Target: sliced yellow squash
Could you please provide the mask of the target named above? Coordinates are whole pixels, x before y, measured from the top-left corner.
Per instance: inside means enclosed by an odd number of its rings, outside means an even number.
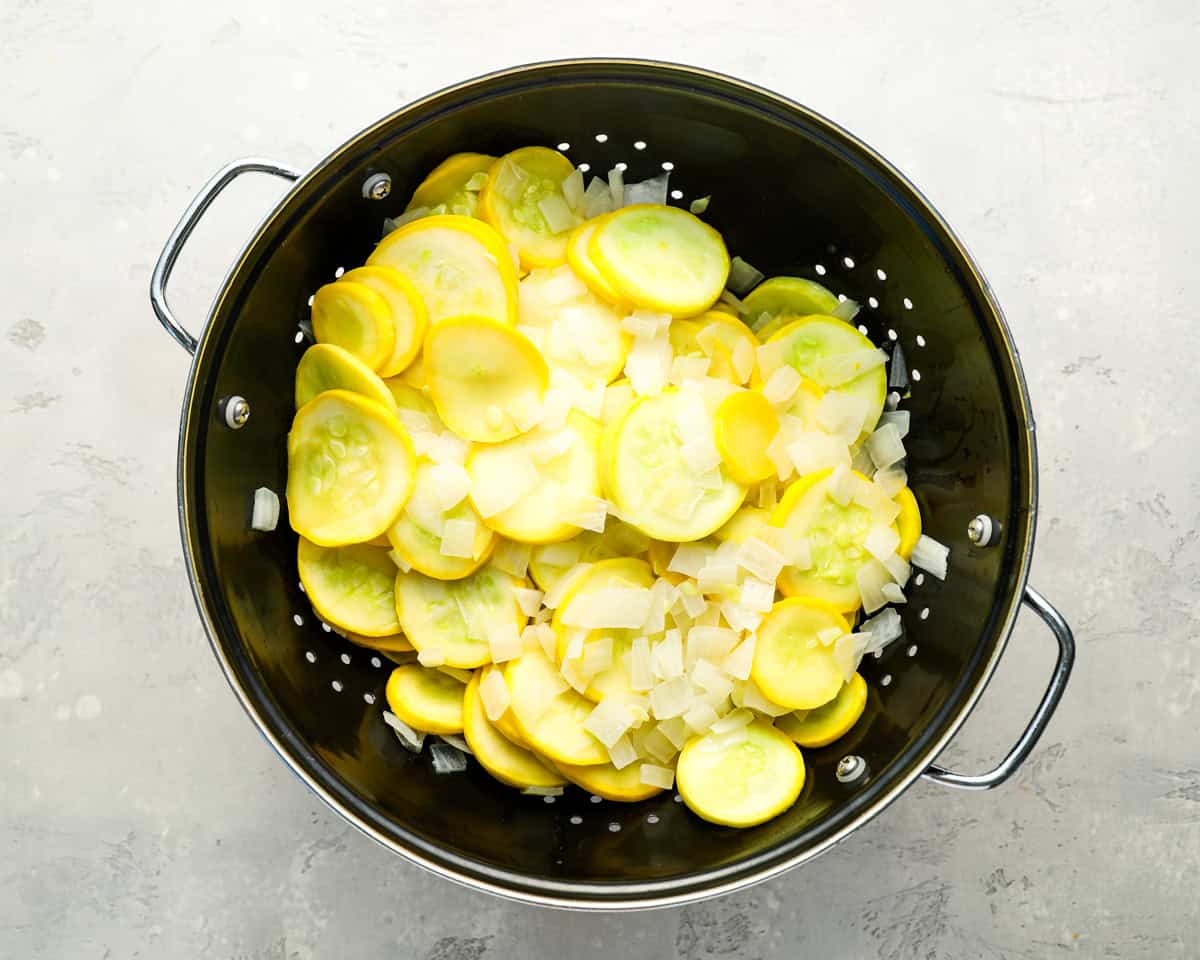
[[[593,702],[581,696],[567,686],[555,665],[539,650],[532,650],[505,665],[505,677],[512,701],[510,709],[525,740],[532,748],[555,762],[586,766],[609,763],[608,755],[603,745],[584,729],[583,724],[595,706]]]
[[[825,470],[809,474],[789,486],[770,516],[772,526],[787,528],[790,537],[807,539],[811,554],[812,566],[802,570],[789,566],[784,568],[778,580],[779,590],[787,596],[809,596],[828,602],[841,611],[855,611],[862,602],[857,580],[858,570],[873,559],[865,546],[866,537],[874,526],[884,526],[882,518],[853,500],[842,506],[828,496],[828,480],[833,471]],[[868,485],[871,481],[855,472],[855,479]]]
[[[646,561],[629,557],[597,561],[573,582],[562,598],[552,620],[552,627],[556,635],[556,658],[561,665],[567,660],[571,641],[577,630],[567,625],[578,604],[586,603],[590,592],[614,588],[650,588],[655,581],[654,573]],[[601,628],[583,630],[581,652],[591,642],[611,642],[612,665],[593,676],[583,695],[590,700],[598,702],[608,696],[623,697],[634,693],[626,659],[635,638],[646,635],[639,629]]]
[[[516,248],[522,265],[526,269],[565,263],[569,238],[580,218],[570,210],[563,193],[563,182],[574,170],[572,162],[556,150],[536,146],[518,149],[502,157],[491,166],[487,182],[479,196],[479,214]]]
[[[751,679],[771,701],[794,710],[813,710],[836,697],[844,682],[843,674],[833,657],[833,644],[822,643],[818,635],[824,630],[837,629],[840,636],[849,632],[850,626],[835,608],[819,600],[808,597],[791,597],[776,603],[760,624],[754,649]]]
[[[423,208],[429,210],[442,206],[447,213],[474,217],[477,213],[478,194],[483,184],[468,190],[477,174],[485,175],[495,161],[494,157],[482,154],[465,152],[451,155],[431,171],[415,190],[405,212]]]
[[[412,568],[429,577],[442,580],[460,579],[471,574],[488,560],[496,543],[496,534],[487,527],[466,498],[446,512],[441,509],[438,497],[440,490],[439,472],[436,464],[421,459],[417,467],[413,491],[405,507],[387,532],[389,543]],[[470,557],[446,555],[443,551],[443,527],[449,521],[472,523],[476,527]]]
[[[297,553],[299,575],[309,601],[320,617],[328,623],[347,631],[367,637],[390,637],[401,629],[392,599],[396,570],[386,550],[364,544],[339,547],[321,547],[300,536]]]
[[[831,744],[849,732],[858,721],[865,709],[867,698],[867,686],[861,675],[855,673],[850,682],[843,685],[833,700],[821,707],[805,712],[787,714],[776,719],[775,725],[801,747],[818,748]]]
[[[416,463],[411,440],[391,409],[350,391],[330,390],[316,396],[297,412],[287,439],[288,461],[287,499],[290,524],[296,532],[323,547],[365,542],[383,533],[399,513],[411,493]]]
[[[565,782],[562,775],[546,766],[531,752],[516,745],[504,736],[488,718],[479,694],[480,675],[476,674],[466,686],[463,713],[463,734],[476,759],[495,778],[508,785],[519,788],[561,786]]]
[[[351,352],[373,370],[378,371],[391,356],[395,345],[395,334],[391,311],[387,300],[376,291],[362,284],[338,281],[320,287],[314,295],[311,307],[311,320],[314,335],[318,342],[336,344]]]
[[[636,802],[648,799],[662,792],[662,788],[643,783],[640,778],[642,763],[636,761],[619,770],[610,763],[587,766],[578,766],[556,762],[556,767],[568,781],[590,793],[611,801],[622,802]]]
[[[534,546],[530,556],[529,572],[540,589],[549,592],[571,568],[580,563],[589,563],[621,557],[639,557],[646,554],[650,541],[644,534],[614,517],[610,516],[602,533],[585,530],[569,540],[555,544]]]
[[[893,498],[900,507],[900,513],[896,522],[901,541],[897,549],[898,554],[906,559],[910,557],[913,549],[921,535],[922,527],[920,511],[914,495],[909,487],[905,487]]]
[[[738,385],[745,384],[753,372],[756,352],[759,342],[754,335],[738,318],[715,308],[700,316],[689,320],[676,320],[671,323],[669,334],[673,349],[677,355],[701,354],[710,358],[709,376],[721,378]]]
[[[415,650],[402,632],[380,637],[369,637],[349,631],[345,631],[346,639],[359,646],[385,653],[410,653]]]
[[[381,377],[396,376],[410,364],[421,350],[427,326],[427,318],[424,305],[415,287],[400,271],[388,266],[377,265],[356,268],[344,274],[337,283],[357,283],[374,291],[384,299],[389,309],[394,337],[393,349],[377,368]]]
[[[318,343],[309,347],[301,357],[296,370],[295,389],[295,402],[298,410],[323,391],[336,389],[347,390],[367,397],[387,408],[394,404],[391,392],[373,370],[355,355],[335,344]]]
[[[723,462],[731,477],[738,482],[747,485],[758,483],[776,474],[776,468],[765,452],[779,430],[780,422],[777,414],[760,392],[751,390],[733,392],[720,403],[714,416],[715,441]]]
[[[419,664],[406,664],[393,670],[386,685],[385,694],[391,712],[415,730],[433,734],[454,734],[463,732],[465,685],[455,678],[441,671],[424,667]]]
[[[611,494],[625,520],[655,539],[676,542],[695,540],[707,536],[725,523],[741,505],[747,490],[719,466],[699,474],[685,453],[685,443],[694,442],[701,431],[712,431],[712,424],[699,399],[680,391],[668,390],[654,397],[644,397],[631,406],[617,429],[611,454],[612,464],[605,464],[606,478],[611,484]]]
[[[819,284],[805,279],[793,277],[773,277],[762,282],[742,300],[742,317],[763,342],[774,330],[766,330],[768,324],[774,324],[781,317],[797,318],[812,315],[830,315],[839,306],[837,296]]]
[[[550,434],[537,430],[500,444],[475,446],[468,457],[466,466],[471,482],[471,498],[475,508],[493,530],[513,540],[536,544],[552,543],[570,538],[581,530],[576,521],[588,502],[600,495],[598,458],[599,428],[595,421],[573,410],[561,431]],[[528,485],[512,492],[519,495],[511,505],[488,515],[492,492],[511,488],[515,473],[531,471]],[[569,444],[560,452],[555,452],[561,444]]]
[[[367,264],[393,267],[406,276],[419,293],[431,325],[448,317],[467,315],[484,316],[509,325],[515,322],[517,303],[517,273],[503,239],[487,224],[466,216],[443,215],[428,217],[411,222],[385,236],[367,260]]]
[[[721,542],[743,543],[748,538],[755,537],[761,540],[768,540],[765,529],[770,524],[770,511],[755,506],[743,505],[726,524],[714,533],[714,538]]]
[[[595,294],[607,302],[614,304],[622,303],[621,294],[609,283],[592,262],[588,249],[591,236],[602,218],[595,218],[583,223],[572,232],[567,246],[567,261],[573,271],[587,286]]]
[[[434,404],[425,391],[409,383],[401,376],[388,379],[384,382],[397,409],[414,411],[435,419],[439,419]]]
[[[605,279],[630,303],[644,308],[666,312],[676,317],[696,316],[711,307],[723,290],[729,270],[729,258],[721,235],[687,211],[665,205],[639,204],[621,208],[599,222],[588,243],[588,254]]]
[[[431,396],[441,418],[450,430],[463,438],[482,443],[499,443],[518,435],[536,421],[548,383],[548,368],[539,350],[528,338],[502,323],[482,316],[462,316],[440,321],[432,327],[426,340],[424,358]]]
[[[736,827],[747,827],[767,821],[792,806],[799,797],[805,778],[805,768],[801,752],[786,735],[764,721],[755,721],[734,731],[721,734],[709,733],[689,741],[680,754],[676,770],[677,786],[683,801],[697,815],[713,823]]]
[[[512,590],[520,583],[490,565],[486,565],[462,580],[441,581],[413,571],[398,574],[395,579],[395,608],[400,627],[417,650],[430,656],[440,654],[445,665],[470,670],[491,661],[489,631],[514,628],[519,631],[526,622]]]

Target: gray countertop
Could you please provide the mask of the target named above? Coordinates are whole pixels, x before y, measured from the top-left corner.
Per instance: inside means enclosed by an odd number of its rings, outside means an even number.
[[[64,0],[0,5],[0,212],[0,423],[4,482],[0,526],[0,956],[17,958],[390,956],[437,960],[521,957],[839,958],[1194,957],[1199,950],[1200,796],[1197,436],[1196,230],[1200,144],[1196,60],[1200,26],[1194,3],[887,3],[647,2],[618,10],[523,3],[380,3],[351,8],[304,2],[149,4]],[[254,152],[305,167],[367,123],[430,89],[510,63],[592,53],[659,57],[710,66],[783,91],[847,125],[906,171],[959,230],[989,275],[1020,347],[1038,418],[1043,500],[1032,582],[1058,604],[1076,629],[1081,651],[1072,687],[1035,755],[1010,785],[989,794],[963,794],[920,782],[873,823],[809,867],[717,902],[633,916],[579,916],[512,905],[427,876],[348,828],[289,774],[245,718],[208,651],[182,567],[175,512],[175,432],[188,359],[153,322],[146,294],[153,259],[196,187],[227,159]],[[978,769],[1000,754],[1026,719],[1053,661],[1049,635],[1025,614],[987,696],[947,756],[957,767]],[[195,328],[231,258],[280,188],[239,182],[205,222],[178,267],[176,310]]]

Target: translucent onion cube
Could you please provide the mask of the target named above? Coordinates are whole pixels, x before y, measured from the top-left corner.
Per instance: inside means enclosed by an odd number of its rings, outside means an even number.
[[[740,599],[740,604],[751,610],[761,613],[769,612],[774,604],[775,590],[774,582],[767,582],[754,577],[747,577],[741,586]]]
[[[471,559],[474,554],[474,543],[477,531],[477,524],[473,516],[469,515],[465,517],[447,520],[443,526],[440,552],[443,556]]]
[[[711,725],[710,732],[717,734],[723,734],[732,732],[751,723],[755,717],[752,709],[738,708],[730,712]]]
[[[749,678],[752,665],[755,643],[755,635],[750,635],[744,640],[730,653],[721,661],[721,668],[732,677],[741,680],[745,680]]]
[[[758,579],[774,585],[785,563],[785,557],[772,546],[759,538],[751,536],[747,538],[738,549],[736,557],[737,564]]]
[[[773,406],[783,406],[789,402],[801,385],[802,379],[801,375],[788,364],[785,363],[776,367],[767,379],[761,389],[762,396]],[[765,347],[758,350],[760,361]]]
[[[882,593],[882,585],[891,582],[890,573],[877,561],[872,559],[861,566],[856,573],[856,580],[864,610],[869,614],[881,608],[887,603]]]
[[[505,538],[499,538],[490,560],[492,565],[518,579],[524,579],[527,573],[529,560],[531,553],[531,545],[509,540]]]
[[[693,578],[697,577],[713,552],[711,548],[701,543],[682,543],[676,549],[668,566],[668,571],[677,573]]]
[[[528,457],[515,455],[510,457],[503,471],[489,472],[488,482],[473,485],[471,495],[473,503],[481,516],[487,519],[509,508],[537,486],[539,477],[537,469]],[[496,482],[499,475],[503,475],[503,483]]]
[[[585,673],[592,676],[609,669],[614,663],[612,637],[602,637],[596,640],[589,641],[584,644],[582,659],[582,668]]]
[[[897,426],[892,423],[887,423],[874,431],[865,441],[865,447],[877,468],[884,469],[904,459],[906,453]]]
[[[713,626],[692,626],[687,636],[687,662],[692,665],[702,658],[714,663],[722,661],[737,645],[740,639],[738,633],[730,629]]]
[[[255,490],[253,499],[251,521],[251,528],[258,531],[269,532],[276,529],[280,511],[280,503],[278,495],[272,489],[261,487]]]
[[[499,663],[514,659],[520,656],[523,650],[520,632],[515,623],[492,623],[488,629],[488,643],[493,663]]]
[[[519,587],[513,589],[513,593],[523,614],[528,617],[534,616],[540,608],[544,593],[540,590]]]
[[[652,667],[656,676],[663,680],[668,680],[681,677],[684,671],[682,636],[679,630],[671,629],[666,632],[663,639],[654,646],[652,653]]]
[[[649,588],[631,587],[607,587],[578,594],[562,612],[562,622],[568,626],[576,626],[591,630],[598,629],[639,629],[645,621],[650,608],[651,592]]]
[[[639,636],[632,641],[630,655],[630,685],[633,690],[643,692],[651,690],[654,685],[654,678],[649,641],[646,636]]]
[[[650,691],[650,707],[656,719],[661,720],[683,715],[690,707],[692,698],[690,684],[685,676],[678,676],[671,679],[662,681]]]
[[[510,694],[502,672],[498,670],[487,670],[480,682],[478,689],[481,701],[488,719],[494,722],[500,718],[510,706],[511,702]]]
[[[466,498],[470,490],[470,478],[465,468],[457,464],[438,464],[429,468],[429,481],[433,494],[433,498],[443,512],[451,510]]]
[[[886,583],[881,587],[881,591],[885,599],[890,603],[903,604],[907,602],[905,595],[901,587],[895,583]]]
[[[623,769],[638,759],[638,755],[628,736],[621,736],[608,750],[610,761],[617,770]]]
[[[839,439],[817,431],[808,431],[787,445],[787,452],[797,472],[802,475],[841,465],[849,466],[851,457],[847,445]]]
[[[694,733],[702,734],[708,731],[719,718],[717,712],[707,702],[698,702],[684,713],[683,718],[684,722]]]
[[[634,725],[634,716],[628,705],[620,698],[609,696],[602,700],[591,712],[583,723],[583,727],[607,748],[612,748],[621,737]]]
[[[940,580],[944,580],[947,572],[949,548],[922,533],[914,548],[910,559],[912,564],[928,572]]]
[[[900,537],[897,531],[890,526],[875,526],[868,533],[863,542],[867,551],[881,563],[894,554],[900,544]]]

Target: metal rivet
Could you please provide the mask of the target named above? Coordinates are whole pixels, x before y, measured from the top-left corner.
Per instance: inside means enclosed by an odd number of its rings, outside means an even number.
[[[224,421],[229,428],[236,430],[244,426],[250,417],[250,405],[243,397],[235,395],[227,398],[222,402]]]
[[[362,187],[362,194],[364,198],[375,200],[382,200],[389,196],[391,190],[392,180],[388,173],[375,173],[365,180]]]
[[[970,521],[967,528],[968,537],[973,544],[983,547],[992,545],[997,539],[998,526],[987,514],[980,514]]]
[[[855,755],[848,755],[839,761],[836,771],[836,779],[842,783],[851,783],[863,777],[867,770],[866,762],[862,757]]]

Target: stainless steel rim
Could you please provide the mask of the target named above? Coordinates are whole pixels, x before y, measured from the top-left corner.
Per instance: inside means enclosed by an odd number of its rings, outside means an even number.
[[[1014,589],[994,647],[973,690],[962,700],[943,734],[926,748],[918,762],[846,825],[816,845],[747,875],[678,893],[657,892],[666,882],[576,885],[580,893],[599,893],[605,898],[593,900],[508,887],[454,870],[382,834],[349,810],[308,773],[271,730],[241,684],[224,651],[201,589],[198,561],[188,531],[196,505],[190,502],[186,480],[195,465],[187,457],[189,433],[197,391],[196,372],[211,344],[207,321],[189,369],[180,426],[177,479],[180,529],[191,589],[212,650],[237,698],[263,736],[295,775],[346,821],[388,849],[435,874],[472,889],[482,890],[512,901],[550,907],[592,911],[637,910],[683,905],[738,891],[777,876],[824,853],[888,807],[923,774],[961,728],[985,690],[1008,643],[1026,588],[1035,535],[1037,502],[1037,455],[1033,412],[1020,359],[1001,308],[973,257],[941,214],[901,171],[853,134],[817,112],[766,89],[712,71],[658,61],[591,58],[536,63],[484,75],[430,94],[370,126],[318,163],[292,189],[301,189],[316,173],[399,116],[417,111],[434,98],[470,90],[475,85],[528,72],[582,65],[660,67],[699,78],[716,79],[772,101],[778,106],[824,124],[857,146],[908,189],[925,214],[945,231],[946,239],[955,245],[997,322],[1006,361],[1015,376],[1020,422],[1025,425],[1029,450],[1029,521],[1024,543],[1017,545],[1013,572]],[[226,274],[207,317],[216,316],[233,279],[243,267],[247,255],[286,204],[286,198],[265,218]]]

